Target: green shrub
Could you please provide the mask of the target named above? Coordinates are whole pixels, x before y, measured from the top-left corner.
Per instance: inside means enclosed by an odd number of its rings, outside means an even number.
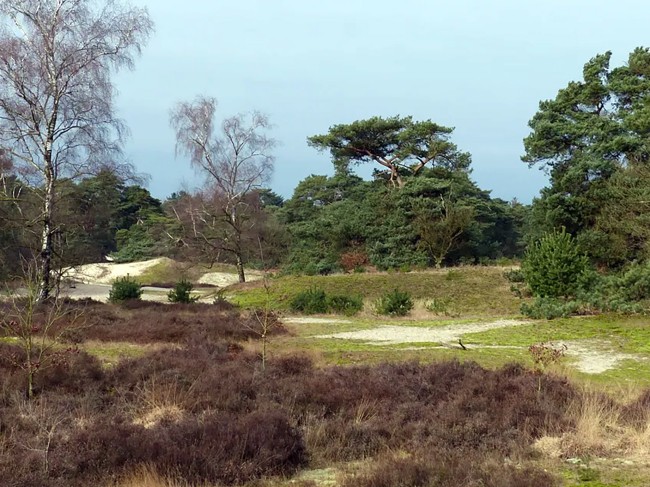
[[[327,300],[329,309],[335,313],[343,314],[350,316],[360,312],[363,308],[363,301],[362,297],[358,296],[332,295]]]
[[[435,298],[426,305],[426,309],[431,312],[439,314],[448,314],[449,312],[450,299],[446,298]]]
[[[503,275],[505,279],[512,283],[521,283],[525,282],[525,276],[521,269],[512,269],[511,270],[505,271]]]
[[[322,289],[312,288],[297,294],[290,303],[290,308],[292,311],[299,312],[306,314],[328,313],[329,307],[327,297],[325,293]]]
[[[619,277],[617,284],[620,296],[628,301],[638,301],[650,298],[650,262],[639,264],[635,262]]]
[[[543,297],[562,297],[566,298],[574,296],[585,287],[585,279],[589,273],[590,267],[588,259],[580,250],[573,237],[563,229],[559,232],[546,233],[540,240],[529,247],[522,265],[522,271],[533,295]]]
[[[193,287],[192,283],[184,279],[175,284],[174,288],[168,293],[168,301],[172,303],[192,303],[196,302],[200,298],[197,296],[192,296],[191,293]]]
[[[557,298],[545,297],[537,297],[534,302],[530,304],[524,303],[521,306],[521,312],[526,316],[535,319],[545,319],[549,320],[557,318],[566,317],[576,314],[582,309],[581,303],[574,301],[565,301]]]
[[[112,286],[109,292],[109,302],[113,303],[117,303],[129,300],[137,300],[141,298],[142,292],[141,285],[134,279],[127,275],[126,277],[118,278],[112,283]]]
[[[375,309],[378,314],[396,316],[405,316],[411,311],[414,305],[411,295],[407,292],[403,292],[396,289],[395,290],[378,299],[375,304]]]

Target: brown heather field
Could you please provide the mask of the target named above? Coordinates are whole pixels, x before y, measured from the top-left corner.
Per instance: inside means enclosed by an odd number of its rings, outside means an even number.
[[[78,351],[37,375],[35,399],[26,400],[24,372],[14,367],[22,352],[8,336],[0,342],[0,484],[9,487],[128,487],[338,485],[343,487],[476,486],[503,487],[644,485],[641,473],[625,484],[599,483],[592,468],[566,468],[568,458],[647,458],[650,441],[650,390],[620,403],[601,393],[588,392],[562,377],[537,373],[516,364],[489,370],[467,360],[429,363],[403,362],[351,366],[315,365],[314,358],[289,349],[274,351],[263,371],[259,354],[259,321],[227,305],[169,305],[139,302],[121,306],[87,302],[70,302],[67,306],[82,307],[86,326],[65,337]],[[291,331],[274,321],[270,342],[290,343]],[[313,472],[330,472],[323,479]]]

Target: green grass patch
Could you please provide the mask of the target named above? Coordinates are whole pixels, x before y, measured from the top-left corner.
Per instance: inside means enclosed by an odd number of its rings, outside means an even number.
[[[569,341],[590,339],[595,340],[600,340],[610,343],[619,351],[623,353],[631,353],[650,354],[650,325],[645,317],[628,317],[612,315],[604,315],[595,317],[581,318],[571,318],[534,322],[529,324],[492,330],[468,335],[468,341],[488,345],[505,345],[528,346],[535,343],[550,341]]]
[[[133,358],[143,356],[153,348],[150,346],[144,346],[132,343],[124,342],[87,342],[80,345],[80,348],[84,350],[88,353],[95,356],[106,366],[111,366],[117,364],[121,359],[128,358]]]
[[[510,290],[510,284],[503,276],[503,269],[494,267],[463,267],[446,270],[403,273],[375,273],[347,274],[324,276],[284,276],[270,281],[270,305],[275,309],[288,311],[291,300],[304,289],[317,288],[329,294],[360,295],[367,301],[372,301],[396,289],[410,293],[413,298],[422,300],[441,299],[452,309],[462,316],[511,316],[518,315],[521,301]],[[267,301],[266,292],[260,283],[249,283],[228,288],[227,294],[232,301],[246,308],[263,306]]]
[[[219,272],[236,275],[237,273],[236,267],[228,264],[214,264],[210,266],[206,264],[194,264],[179,262],[169,259],[163,259],[158,263],[144,270],[136,279],[141,285],[150,286],[154,284],[163,284],[172,285],[184,279],[185,279],[195,284],[204,274],[212,272]]]

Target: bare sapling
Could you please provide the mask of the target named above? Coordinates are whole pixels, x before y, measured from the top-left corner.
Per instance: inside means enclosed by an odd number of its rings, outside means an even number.
[[[274,329],[281,325],[277,313],[272,310],[271,303],[271,286],[269,277],[264,260],[263,248],[259,239],[258,241],[261,261],[263,266],[264,272],[262,279],[262,283],[265,298],[264,305],[260,308],[255,309],[252,313],[252,319],[245,322],[248,329],[254,332],[259,338],[261,342],[261,369],[263,373],[266,370],[268,343],[269,336]]]
[[[78,351],[76,347],[64,345],[65,337],[85,326],[83,310],[70,304],[59,298],[51,298],[45,303],[39,303],[40,289],[40,277],[38,265],[33,264],[26,267],[22,287],[15,291],[10,292],[9,309],[0,320],[0,329],[4,335],[14,339],[19,350],[11,356],[14,366],[24,371],[26,382],[26,397],[31,400],[35,394],[35,378],[39,372],[67,361],[70,355]]]
[[[535,366],[537,372],[540,376],[538,379],[538,392],[541,392],[541,374],[545,372],[549,366],[559,362],[565,355],[568,348],[566,344],[556,345],[551,342],[541,342],[531,345],[528,349]]]

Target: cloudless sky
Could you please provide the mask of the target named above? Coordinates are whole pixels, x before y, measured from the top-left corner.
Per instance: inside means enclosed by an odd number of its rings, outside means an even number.
[[[114,80],[119,93],[118,112],[132,130],[125,151],[138,170],[151,176],[149,187],[155,197],[164,198],[184,187],[191,190],[199,181],[186,159],[174,157],[174,135],[168,124],[169,109],[178,101],[189,101],[199,94],[217,97],[219,118],[257,109],[269,115],[274,127],[271,135],[279,141],[271,188],[288,198],[299,181],[311,174],[333,174],[328,153],[319,153],[305,144],[308,136],[324,133],[333,125],[375,116],[411,115],[417,120],[429,119],[455,129],[451,140],[474,157],[472,178],[496,197],[529,202],[548,181],[543,173],[520,162],[529,119],[535,114],[540,100],[552,98],[571,80],[580,80],[584,63],[597,54],[610,50],[614,53],[612,66],[623,64],[635,46],[650,46],[650,3],[646,0],[446,0],[132,0],[135,5],[146,5],[157,29],[132,72],[121,72]],[[370,175],[370,165],[359,174]]]

